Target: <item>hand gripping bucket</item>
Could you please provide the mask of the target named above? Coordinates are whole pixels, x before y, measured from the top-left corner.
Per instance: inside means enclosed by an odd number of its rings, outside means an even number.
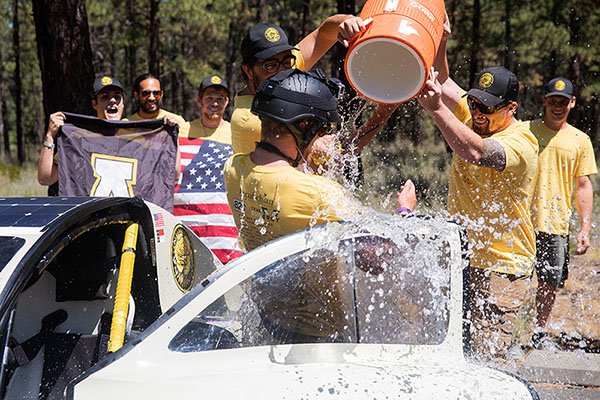
[[[356,91],[372,101],[391,104],[405,102],[416,96],[424,86],[428,72],[434,61],[442,37],[445,12],[443,0],[368,0],[362,10],[360,17],[364,20],[372,19],[366,30],[350,45],[345,61],[345,70],[347,78]]]

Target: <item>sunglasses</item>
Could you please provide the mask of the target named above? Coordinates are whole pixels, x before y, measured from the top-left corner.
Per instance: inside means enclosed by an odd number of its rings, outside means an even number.
[[[144,90],[141,92],[141,96],[143,97],[147,97],[151,95],[151,94],[155,96],[155,97],[159,97],[162,93],[162,90],[158,90],[152,91],[148,90]]]
[[[471,111],[472,110],[478,109],[481,113],[486,114],[492,114],[496,112],[510,104],[510,101],[507,101],[494,106],[487,106],[482,103],[477,102],[473,99],[469,97],[468,96],[467,101],[468,105]]]
[[[276,60],[269,60],[263,63],[255,63],[255,65],[262,67],[268,74],[273,73],[279,71],[282,65],[286,71],[294,67],[296,63],[296,56],[288,56],[281,60],[282,61]]]

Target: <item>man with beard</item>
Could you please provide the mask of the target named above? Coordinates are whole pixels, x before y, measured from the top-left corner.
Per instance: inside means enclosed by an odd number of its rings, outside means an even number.
[[[133,95],[139,106],[138,112],[131,115],[123,120],[134,121],[164,118],[165,123],[172,126],[179,125],[179,135],[187,135],[189,130],[189,125],[182,116],[172,113],[161,108],[163,95],[162,85],[159,79],[150,73],[146,73],[137,77],[134,83]],[[178,148],[176,163],[176,181],[179,181],[180,175],[180,153]]]
[[[519,87],[517,77],[504,67],[487,68],[477,75],[474,86],[466,93],[450,78],[446,56],[447,36],[450,30],[446,24],[444,37],[435,62],[425,86],[418,98],[419,102],[429,113],[453,152],[452,167],[447,208],[450,214],[467,228],[471,252],[470,269],[471,293],[471,335],[473,349],[477,356],[499,360],[505,357],[512,342],[512,334],[520,307],[524,302],[530,282],[535,254],[535,236],[530,215],[530,206],[537,163],[538,144],[527,123],[515,119]]]
[[[167,123],[171,125],[175,124],[179,125],[179,135],[186,134],[189,129],[189,125],[182,116],[172,113],[161,108],[163,95],[164,94],[160,80],[152,74],[149,73],[138,76],[134,83],[133,95],[139,106],[139,111],[129,116],[124,120],[134,121],[150,119],[157,119],[164,118]]]
[[[575,107],[576,99],[573,84],[568,79],[559,77],[551,80],[547,83],[543,100],[545,111],[543,119],[531,121],[530,128],[538,140],[540,148],[537,177],[533,201],[532,214],[536,235],[537,254],[536,261],[536,269],[538,284],[536,295],[536,327],[530,344],[536,348],[548,350],[559,350],[557,344],[551,340],[546,331],[546,325],[554,305],[557,288],[564,288],[564,282],[568,277],[569,253],[569,222],[572,212],[571,201],[574,193],[580,224],[575,254],[585,254],[590,244],[591,215],[593,202],[593,190],[590,175],[597,173],[594,151],[589,136],[566,122],[569,112]]]
[[[98,118],[117,121],[121,119],[124,107],[124,92],[120,82],[113,77],[105,75],[96,79],[93,84],[93,88],[94,92],[91,100],[92,106],[96,111]],[[55,158],[54,151],[56,140],[56,136],[65,122],[66,116],[61,112],[57,112],[50,115],[48,131],[45,136],[38,164],[38,181],[41,185],[48,186],[52,185],[58,181],[58,166]]]
[[[203,79],[196,100],[201,112],[201,117],[191,122],[188,137],[193,139],[198,138],[204,138],[217,141],[223,143],[231,144],[231,134],[230,123],[223,119],[223,115],[229,102],[228,91],[228,85],[222,78],[217,75],[211,75]]]

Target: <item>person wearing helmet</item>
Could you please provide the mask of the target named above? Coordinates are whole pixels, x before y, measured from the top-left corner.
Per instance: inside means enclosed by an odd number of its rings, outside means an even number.
[[[316,224],[343,219],[346,215],[351,216],[358,205],[357,200],[345,193],[343,188],[336,182],[321,176],[306,174],[295,167],[305,162],[317,138],[330,134],[333,126],[341,121],[337,111],[337,97],[342,93],[340,83],[326,78],[322,72],[307,72],[295,69],[280,72],[262,82],[252,103],[252,112],[259,116],[262,124],[261,139],[254,151],[246,154],[236,154],[227,161],[224,168],[224,177],[228,200],[237,227],[240,233],[240,243],[245,251],[249,251],[271,240]],[[413,182],[407,181],[398,197],[398,206],[412,210],[417,202]]]

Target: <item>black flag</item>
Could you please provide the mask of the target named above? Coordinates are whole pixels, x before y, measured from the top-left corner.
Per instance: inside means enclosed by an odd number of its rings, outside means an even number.
[[[162,119],[138,121],[112,121],[64,112],[66,119],[57,141],[58,157],[59,196],[85,196],[106,197],[110,196],[129,197],[138,196],[172,212],[175,181],[175,173],[178,127],[166,125]]]

